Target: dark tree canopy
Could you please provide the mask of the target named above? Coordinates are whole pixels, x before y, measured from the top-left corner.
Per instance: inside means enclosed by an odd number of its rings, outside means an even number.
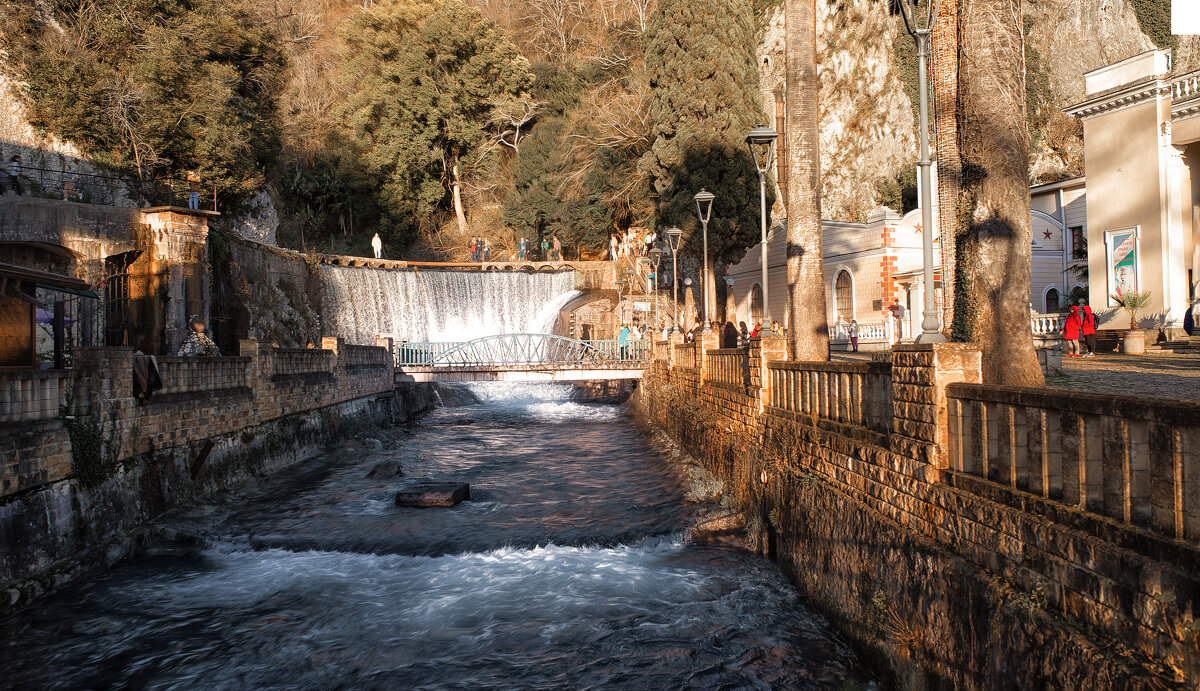
[[[657,226],[677,226],[685,230],[685,238],[699,228],[692,197],[703,186],[716,195],[709,227],[709,250],[717,261],[735,261],[759,239],[760,209],[758,177],[744,140],[749,130],[766,121],[762,110],[755,50],[758,37],[754,8],[749,0],[720,0],[700,4],[689,0],[662,0],[650,19],[645,57],[652,95],[650,110],[653,140],[649,151],[642,157],[640,167],[656,195]],[[768,209],[773,202],[773,185],[768,186]],[[697,241],[687,243],[693,252],[700,245]]]

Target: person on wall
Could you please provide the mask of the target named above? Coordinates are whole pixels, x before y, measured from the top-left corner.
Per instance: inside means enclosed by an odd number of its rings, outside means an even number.
[[[749,346],[750,332],[748,327],[745,321],[739,321],[739,347],[746,348]]]
[[[18,195],[22,195],[23,191],[19,179],[21,172],[21,163],[19,155],[14,155],[10,160],[8,175],[8,180],[10,188]]]
[[[192,332],[177,351],[176,355],[190,357],[203,356],[220,357],[220,352],[217,346],[205,333],[205,324],[200,315],[192,315],[189,320]]]
[[[1095,325],[1096,323],[1094,315],[1091,308],[1085,300],[1081,300],[1082,305],[1081,324],[1080,332],[1086,345],[1087,351],[1081,357],[1094,357],[1097,343],[1097,338]]]
[[[194,171],[190,171],[187,175],[186,179],[189,187],[188,205],[188,209],[193,210],[199,210],[199,204],[200,184],[201,180],[199,174]]]
[[[737,328],[731,321],[727,321],[721,331],[722,335],[721,347],[726,349],[733,348],[737,348],[739,343],[739,333]]]
[[[378,233],[375,233],[371,241],[371,245],[373,249],[374,254],[374,258],[379,259],[381,258],[382,246],[382,242],[380,237]]]
[[[1081,321],[1077,305],[1072,305],[1069,310],[1069,314],[1065,320],[1062,331],[1062,335],[1067,357],[1079,357],[1079,342]]]

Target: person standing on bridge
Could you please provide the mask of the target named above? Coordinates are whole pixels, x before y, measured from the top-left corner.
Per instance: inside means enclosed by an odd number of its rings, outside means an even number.
[[[562,244],[556,234],[552,236],[552,259],[556,261],[562,261]]]
[[[491,259],[491,247],[486,239],[482,239],[481,242],[483,250],[483,261],[488,263]]]
[[[519,261],[527,261],[528,257],[528,242],[526,238],[522,237],[519,243]]]
[[[627,359],[629,354],[629,347],[630,331],[628,326],[623,326],[619,334],[618,340],[619,352],[619,358],[623,360]]]
[[[379,259],[381,258],[382,246],[382,242],[380,237],[378,233],[375,233],[371,241],[371,245],[373,249],[374,254],[374,258]]]

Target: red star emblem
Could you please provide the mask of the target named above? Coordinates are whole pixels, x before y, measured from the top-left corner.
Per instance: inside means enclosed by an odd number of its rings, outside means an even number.
[[[1047,239],[1051,239],[1052,235],[1051,231],[1045,229],[1044,233],[1044,237]]]
[[[918,234],[922,234],[922,224],[919,223],[915,225],[915,230]]]

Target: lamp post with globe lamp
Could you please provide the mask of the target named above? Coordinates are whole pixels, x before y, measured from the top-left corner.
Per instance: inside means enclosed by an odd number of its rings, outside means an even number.
[[[668,244],[671,251],[672,261],[673,266],[672,271],[672,296],[674,307],[674,316],[671,333],[677,333],[679,329],[678,310],[678,295],[677,252],[680,245],[680,239],[683,231],[676,227],[671,227],[666,230],[668,240]]]
[[[703,296],[704,325],[701,332],[708,332],[711,319],[709,296],[709,283],[711,279],[709,275],[709,257],[707,239],[707,228],[711,215],[712,205],[715,195],[703,188],[694,197],[698,217],[702,225],[703,243],[702,249],[703,253],[701,275],[701,288]]]
[[[771,324],[769,302],[767,229],[768,221],[766,201],[766,175],[772,163],[774,154],[774,144],[778,136],[777,131],[760,124],[749,133],[745,140],[750,149],[760,181],[761,233],[761,278],[763,301],[763,331],[770,331]]]

